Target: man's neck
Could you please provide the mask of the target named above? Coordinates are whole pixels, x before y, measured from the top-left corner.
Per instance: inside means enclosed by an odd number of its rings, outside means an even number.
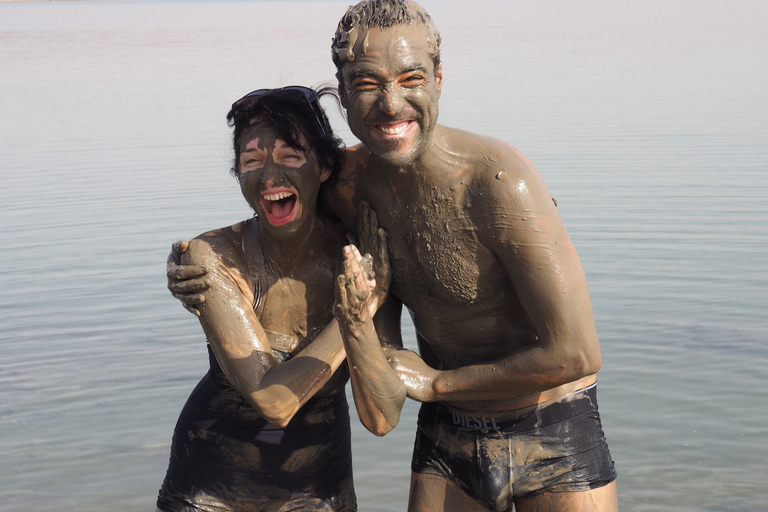
[[[447,163],[446,155],[451,151],[441,142],[445,138],[439,135],[444,131],[444,127],[437,124],[425,152],[413,161],[405,165],[395,165],[371,153],[366,172],[366,180],[371,186],[367,187],[370,191],[373,186],[384,186],[399,194],[419,191],[424,188],[425,184],[435,180],[441,180]]]

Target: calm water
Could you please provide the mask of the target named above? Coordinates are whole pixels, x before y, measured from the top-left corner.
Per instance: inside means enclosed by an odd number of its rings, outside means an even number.
[[[441,122],[497,137],[516,145],[539,167],[555,197],[588,274],[605,363],[600,373],[600,404],[607,436],[618,468],[622,511],[768,511],[768,314],[768,7],[761,1],[481,2],[423,0],[444,35],[445,83],[441,104]],[[224,117],[230,102],[254,88],[333,80],[329,39],[349,0],[298,2],[100,2],[0,3],[0,255],[0,461],[0,511],[150,511],[166,468],[171,433],[179,410],[207,365],[201,327],[165,290],[164,261],[172,241],[244,219],[249,212],[228,172],[230,154]],[[416,406],[410,403],[398,429],[379,440],[354,423],[356,481],[361,512],[405,510]],[[334,123],[350,144],[355,142],[337,115]]]

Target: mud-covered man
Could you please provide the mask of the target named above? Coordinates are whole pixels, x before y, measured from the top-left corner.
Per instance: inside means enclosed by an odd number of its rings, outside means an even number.
[[[349,150],[346,175],[325,197],[351,230],[360,215],[387,231],[392,284],[387,306],[372,321],[364,305],[367,289],[351,259],[340,282],[336,317],[341,321],[359,416],[369,430],[382,436],[397,424],[404,394],[422,403],[413,460],[409,511],[451,510],[534,511],[617,510],[615,473],[596,408],[596,374],[602,362],[586,279],[578,257],[541,175],[523,155],[504,142],[436,124],[443,77],[439,51],[440,37],[429,15],[415,3],[404,0],[369,0],[351,7],[340,23],[331,47],[341,95],[351,129],[363,144]],[[399,327],[401,303],[409,309],[417,332],[420,355],[402,349]],[[364,200],[376,214],[359,208]],[[389,399],[391,407],[380,407],[382,397]]]

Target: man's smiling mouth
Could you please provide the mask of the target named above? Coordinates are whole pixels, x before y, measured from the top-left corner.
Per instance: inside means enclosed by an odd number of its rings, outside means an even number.
[[[383,133],[387,135],[398,135],[403,133],[410,125],[411,121],[405,121],[400,123],[392,124],[382,124],[376,125],[376,128]]]

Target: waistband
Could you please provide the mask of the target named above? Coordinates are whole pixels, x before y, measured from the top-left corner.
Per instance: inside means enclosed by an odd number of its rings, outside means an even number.
[[[419,413],[419,426],[426,426],[436,423],[453,426],[458,429],[479,431],[483,433],[493,431],[504,431],[510,429],[523,430],[531,428],[538,428],[562,421],[587,412],[591,410],[597,410],[596,383],[582,389],[574,391],[556,399],[516,410],[499,412],[492,412],[472,411],[455,408],[440,402],[423,403]]]

